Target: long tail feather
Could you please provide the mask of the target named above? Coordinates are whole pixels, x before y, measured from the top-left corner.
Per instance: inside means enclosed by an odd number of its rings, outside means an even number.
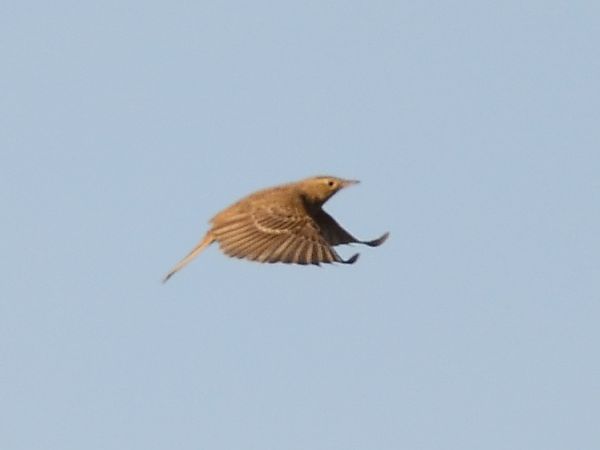
[[[163,279],[162,282],[165,283],[177,272],[184,267],[196,257],[201,252],[215,240],[212,234],[209,231],[204,237],[192,250],[192,251],[179,262],[176,265]]]

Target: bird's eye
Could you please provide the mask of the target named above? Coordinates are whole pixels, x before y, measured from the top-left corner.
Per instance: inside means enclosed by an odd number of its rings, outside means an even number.
[[[331,187],[332,187],[336,184],[335,183],[333,180],[329,180],[328,182],[328,186]]]

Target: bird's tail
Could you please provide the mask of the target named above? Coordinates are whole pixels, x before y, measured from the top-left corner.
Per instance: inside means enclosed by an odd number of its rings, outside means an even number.
[[[204,237],[192,250],[192,251],[179,262],[173,268],[163,279],[163,283],[167,282],[174,274],[184,267],[190,262],[203,250],[209,245],[215,241],[214,237],[210,231],[204,236]]]

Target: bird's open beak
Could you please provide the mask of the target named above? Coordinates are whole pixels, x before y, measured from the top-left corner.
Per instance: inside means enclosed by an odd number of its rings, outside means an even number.
[[[361,182],[358,180],[343,180],[342,184],[342,188],[348,187],[354,185],[358,184]]]

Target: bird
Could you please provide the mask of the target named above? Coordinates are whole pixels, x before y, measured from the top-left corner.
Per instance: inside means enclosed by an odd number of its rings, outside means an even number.
[[[381,245],[389,237],[389,231],[374,240],[359,240],[339,225],[322,207],[325,202],[342,189],[359,183],[359,180],[350,180],[329,176],[315,176],[298,181],[260,190],[245,197],[215,215],[210,221],[211,227],[197,245],[163,277],[163,283],[188,264],[206,248],[214,242],[218,243],[222,252],[229,256],[264,263],[291,263],[305,265],[309,264],[334,263],[353,264],[359,257],[358,252],[346,260],[339,256],[333,247],[338,245],[358,243],[373,247]]]

